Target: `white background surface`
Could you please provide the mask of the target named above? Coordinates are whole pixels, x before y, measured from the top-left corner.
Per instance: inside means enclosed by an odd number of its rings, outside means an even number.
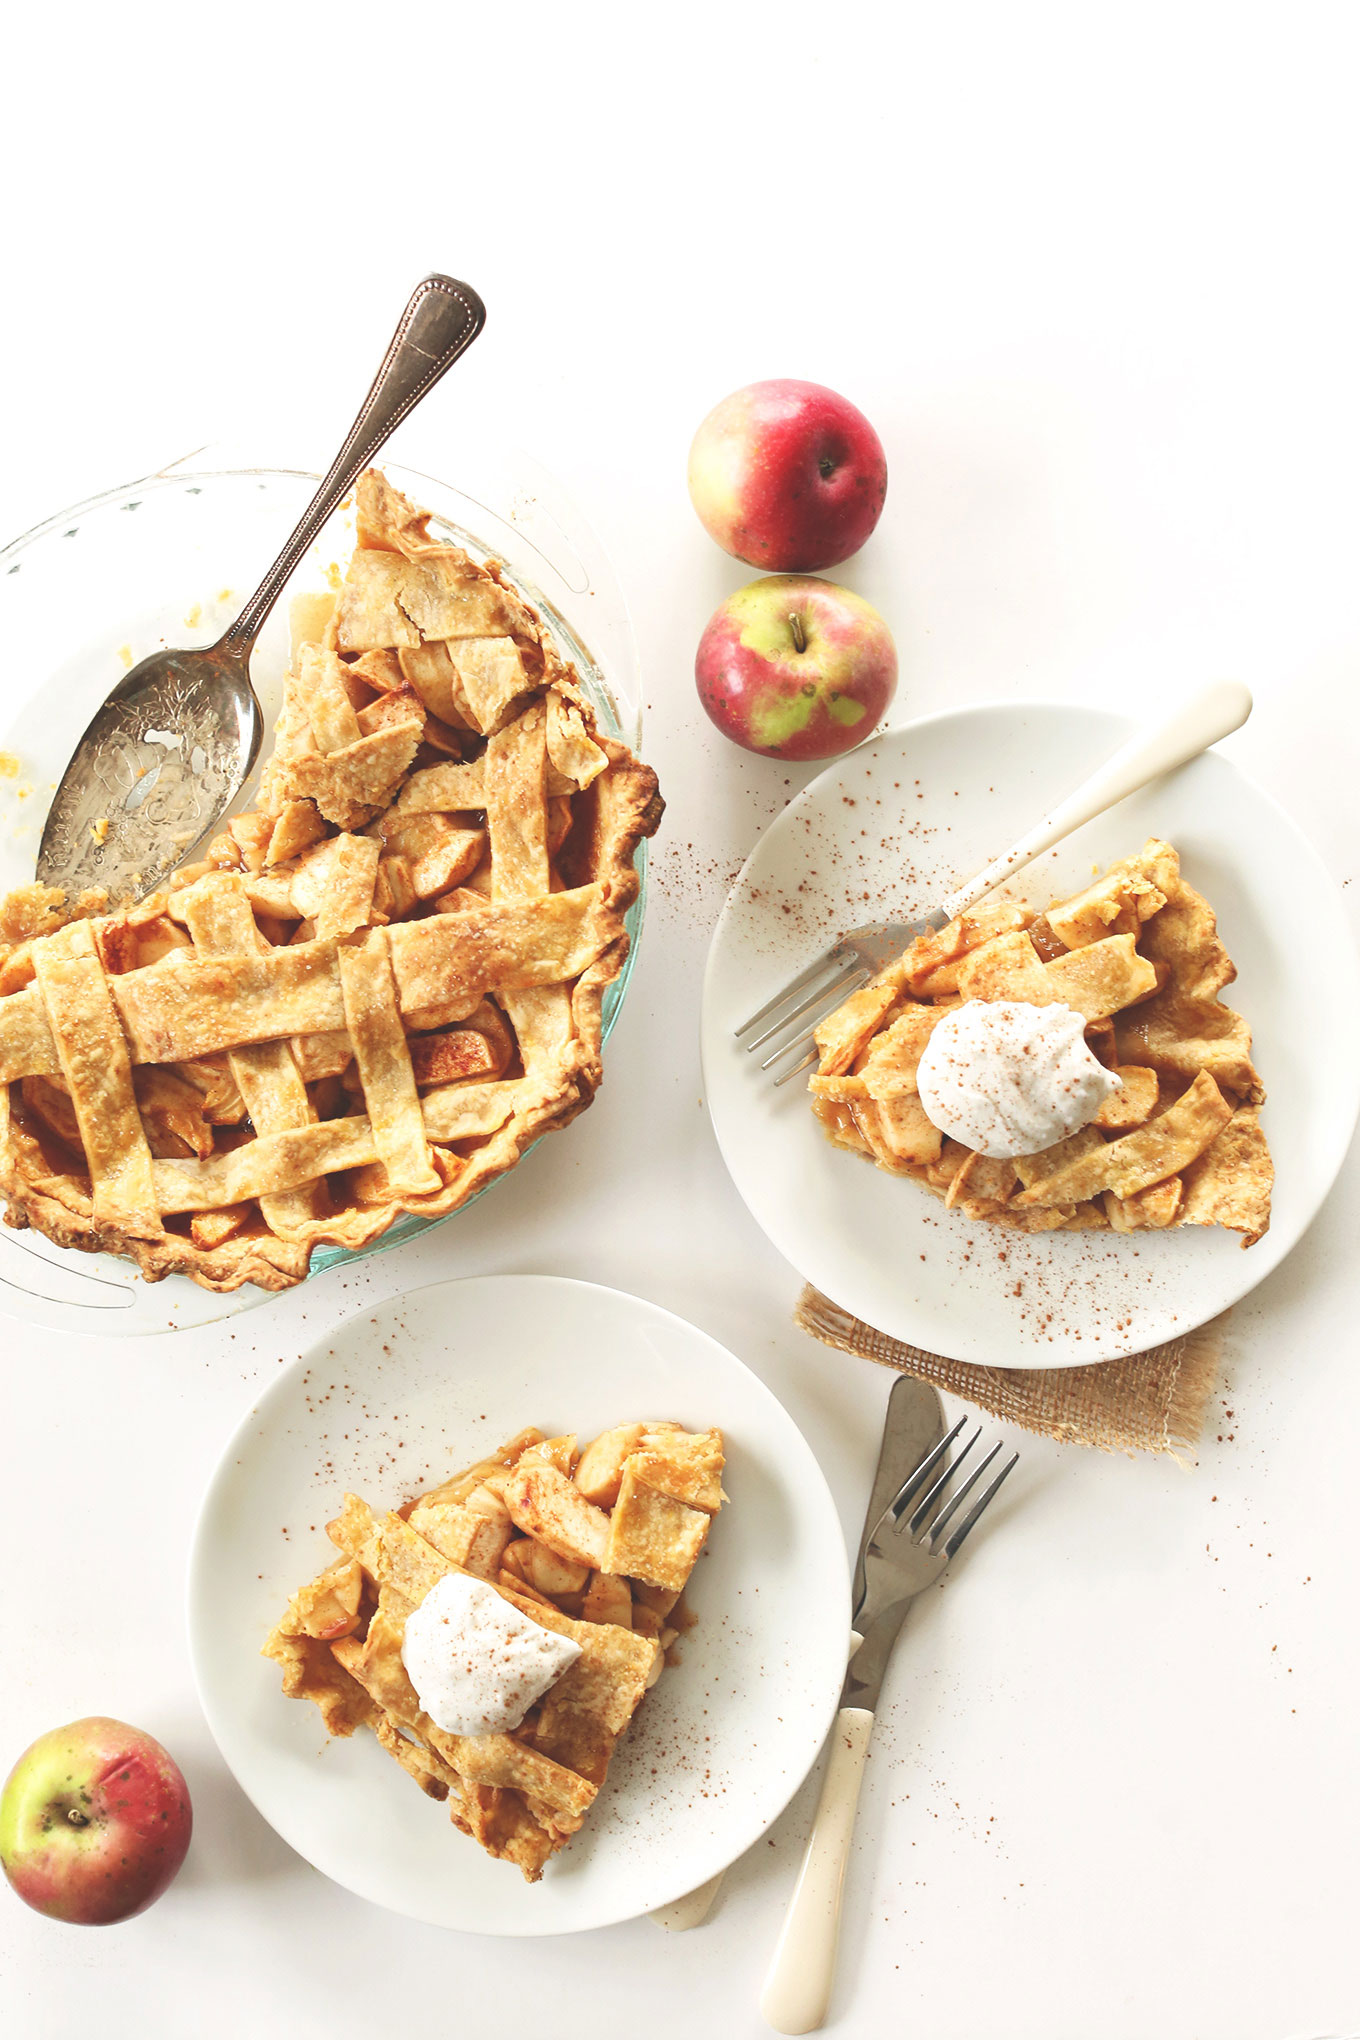
[[[646,942],[597,1106],[470,1214],[364,1273],[309,1286],[227,1326],[139,1346],[18,1333],[3,1340],[0,1757],[56,1721],[107,1710],[157,1732],[183,1762],[198,1809],[195,1848],[173,1893],[141,1921],[99,1933],[51,1926],[0,1895],[0,2023],[14,2036],[502,2032],[529,2019],[561,2035],[759,2033],[755,1997],[809,1814],[807,1793],[733,1876],[709,1925],[674,1940],[646,1921],[568,1943],[493,1944],[402,1923],[328,1887],[264,1827],[222,1769],[193,1701],[181,1614],[184,1557],[198,1499],[224,1436],[279,1364],[368,1297],[460,1272],[569,1272],[631,1288],[691,1317],[758,1368],[809,1433],[854,1530],[888,1380],[789,1329],[797,1277],[762,1241],[726,1182],[699,1098],[696,1025],[701,957],[727,879],[793,777],[727,747],[699,719],[689,661],[711,606],[745,576],[704,538],[682,486],[688,437],[715,398],[755,376],[795,373],[839,386],[874,418],[890,454],[890,498],[877,536],[845,575],[886,612],[903,656],[897,716],[998,696],[1158,702],[1215,670],[1246,678],[1260,705],[1232,752],[1305,822],[1339,880],[1355,873],[1360,423],[1352,15],[1345,7],[864,8],[270,7],[35,12],[9,33],[2,530],[217,438],[264,462],[325,464],[415,277],[436,265],[473,280],[491,307],[486,336],[401,436],[400,457],[456,478],[460,421],[498,416],[584,500],[631,592],[648,679],[648,746],[671,799]],[[1310,1235],[1233,1322],[1229,1381],[1196,1473],[1030,1445],[994,1528],[913,1623],[887,1686],[850,1875],[837,2030],[970,2040],[1277,2040],[1357,2025],[1353,1443],[1360,1411],[1353,1252],[1360,1204],[1354,1163]]]

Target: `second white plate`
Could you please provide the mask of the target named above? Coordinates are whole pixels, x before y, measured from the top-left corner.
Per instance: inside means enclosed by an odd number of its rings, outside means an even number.
[[[1270,1097],[1262,1117],[1277,1167],[1272,1229],[1246,1252],[1235,1235],[1196,1227],[1122,1238],[1103,1232],[1026,1236],[963,1220],[920,1189],[830,1145],[810,1111],[801,1079],[776,1090],[732,1033],[848,926],[922,914],[1076,787],[1131,731],[1126,719],[1090,708],[1036,704],[982,707],[924,719],[846,755],[806,788],[764,833],[738,879],[713,937],[703,995],[703,1060],[707,1098],[724,1159],[745,1202],[778,1250],[834,1301],[887,1334],[956,1359],[998,1367],[1047,1368],[1087,1363],[1143,1350],[1203,1323],[1242,1297],[1281,1261],[1316,1213],[1346,1153],[1360,1105],[1360,1067],[1353,1040],[1360,968],[1338,891],[1319,859],[1284,813],[1225,757],[1212,752],[1122,804],[1021,873],[1009,891],[1035,903],[1078,889],[1094,871],[1159,834],[1179,848],[1188,879],[1208,896],[1239,974],[1227,997],[1253,1025],[1256,1063]]]
[[[357,1894],[431,1924],[499,1935],[553,1934],[610,1924],[667,1904],[708,1880],[750,1846],[784,1807],[818,1755],[842,1684],[849,1627],[848,1568],[837,1512],[811,1450],[771,1392],[733,1356],[693,1326],[642,1300],[577,1281],[502,1276],[439,1284],[381,1304],[348,1321],[276,1380],[227,1445],[205,1500],[190,1566],[190,1642],[203,1710],[230,1769],[267,1820],[310,1863]],[[622,1741],[584,1829],[532,1887],[453,1829],[444,1808],[424,1798],[368,1733],[329,1742],[313,1705],[283,1698],[278,1667],[258,1654],[288,1597],[335,1555],[323,1532],[347,1488],[379,1508],[395,1506],[531,1423],[588,1436],[634,1417],[665,1417],[725,1432],[729,1496],[686,1597],[698,1621]]]

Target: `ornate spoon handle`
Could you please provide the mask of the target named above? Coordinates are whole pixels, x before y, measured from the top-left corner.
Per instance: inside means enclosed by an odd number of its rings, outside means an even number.
[[[466,284],[436,272],[424,278],[412,294],[366,398],[332,466],[298,524],[253,596],[220,640],[220,646],[246,656],[274,604],[305,552],[368,464],[394,430],[476,338],[485,323],[485,309],[479,295]]]

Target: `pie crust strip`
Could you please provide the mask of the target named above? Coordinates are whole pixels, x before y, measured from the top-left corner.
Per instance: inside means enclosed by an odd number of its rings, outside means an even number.
[[[430,1158],[422,1112],[390,963],[386,934],[378,930],[361,945],[341,949],[338,957],[347,1028],[352,1042],[378,1161],[384,1166],[392,1192],[398,1195],[424,1194],[439,1188],[442,1181]]]
[[[346,1023],[334,940],[325,940],[228,958],[172,957],[166,963],[112,978],[108,986],[134,1063],[177,1063],[253,1042],[340,1030]],[[394,926],[386,931],[402,1015],[460,1003],[466,1018],[488,991],[562,982],[582,975],[611,942],[599,884],[591,884],[521,905],[481,902],[465,910]],[[0,1001],[0,1081],[62,1072],[59,1051],[45,1013],[42,988],[35,984]]]
[[[328,755],[358,743],[362,734],[356,713],[344,686],[345,668],[336,655],[313,643],[300,646],[296,683],[297,696],[306,712],[317,751]]]
[[[42,1000],[58,1066],[68,1086],[90,1173],[94,1221],[151,1238],[163,1231],[158,1212],[151,1151],[145,1135],[133,1085],[131,1059],[90,925],[77,921],[34,947],[36,983],[32,991]]]
[[[486,813],[492,867],[493,899],[498,905],[545,900],[550,894],[551,870],[546,831],[546,785],[549,759],[547,714],[541,702],[489,741],[485,755]],[[565,1053],[573,1034],[570,993],[563,984],[504,992],[504,1004],[519,1041],[526,1071],[544,1069]]]
[[[232,1074],[258,1138],[314,1125],[315,1115],[289,1041],[281,1040],[235,1048],[228,1057]],[[188,890],[181,903],[185,923],[201,956],[224,956],[266,953],[268,947],[255,922],[243,884],[234,874],[207,875]],[[261,1211],[267,1223],[282,1237],[290,1237],[298,1226],[318,1217],[324,1208],[320,1185],[261,1196]]]
[[[257,1137],[238,1148],[199,1161],[159,1160],[152,1163],[155,1198],[162,1212],[205,1211],[266,1196],[338,1171],[362,1167],[381,1159],[372,1121],[365,1113]],[[512,1081],[452,1086],[429,1094],[422,1103],[426,1132],[431,1140],[449,1142],[494,1132],[511,1117],[524,1093],[520,1082]]]
[[[1107,1189],[1126,1199],[1180,1172],[1205,1151],[1232,1116],[1232,1108],[1206,1070],[1201,1072],[1187,1092],[1163,1113],[1135,1131],[1107,1143],[1092,1126],[1036,1156],[1016,1158],[1016,1169],[1026,1187],[1012,1201],[1014,1209],[1082,1202]]]
[[[336,645],[341,652],[413,648],[427,641],[535,635],[527,610],[509,589],[472,567],[464,555],[449,547],[412,561],[394,553],[363,549],[354,554],[335,614]]]

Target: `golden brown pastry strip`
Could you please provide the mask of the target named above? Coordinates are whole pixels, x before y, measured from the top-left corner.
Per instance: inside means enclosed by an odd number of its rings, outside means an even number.
[[[337,752],[357,743],[361,734],[356,714],[345,687],[345,667],[336,655],[316,644],[305,644],[300,647],[297,672],[297,694],[307,714],[316,748],[321,753]]]
[[[537,899],[549,892],[546,777],[547,771],[546,711],[542,702],[535,702],[524,714],[489,740],[484,758],[485,804],[493,883],[493,899],[499,904]]]
[[[1202,1071],[1188,1091],[1165,1112],[1136,1130],[1108,1143],[1090,1126],[1037,1155],[1016,1157],[1015,1167],[1025,1187],[1012,1201],[1014,1209],[1082,1202],[1108,1189],[1126,1199],[1184,1170],[1208,1147],[1233,1114],[1210,1074]]]
[[[601,887],[591,884],[519,906],[487,902],[426,921],[396,925],[390,931],[394,969],[403,1012],[409,1014],[443,1002],[467,999],[466,1014],[472,1012],[484,992],[520,989],[529,985],[552,984],[581,975],[605,948],[610,937]]]
[[[132,1081],[131,1061],[89,923],[75,922],[34,947],[35,992],[44,1002],[61,1074],[67,1083],[90,1173],[94,1220],[133,1234],[152,1237],[161,1232],[150,1149],[143,1128]]]
[[[163,1213],[208,1210],[270,1195],[337,1171],[364,1167],[380,1158],[370,1118],[365,1113],[254,1138],[241,1147],[201,1160],[164,1160],[152,1162],[156,1202]],[[421,1102],[427,1138],[447,1143],[493,1132],[508,1120],[525,1094],[521,1081],[458,1085],[430,1092]]]
[[[1180,1216],[1183,1223],[1227,1226],[1244,1233],[1243,1246],[1250,1246],[1265,1233],[1270,1223],[1273,1171],[1269,1151],[1255,1106],[1240,1108],[1205,1151],[1186,1169]]]
[[[346,1025],[334,941],[314,941],[252,957],[175,959],[111,979],[108,984],[135,1062],[181,1062],[257,1040],[330,1032]],[[458,1004],[469,1015],[488,990],[558,982],[581,975],[613,938],[599,885],[587,885],[525,906],[484,904],[388,930],[401,1009],[407,1016],[440,1005]],[[61,1065],[37,985],[0,1000],[0,1082],[32,1074],[57,1075]]]
[[[963,999],[1015,1000],[1037,1005],[1064,1003],[1090,1021],[1103,1018],[1154,992],[1158,978],[1153,963],[1136,951],[1134,934],[1109,937],[1063,954],[1047,963],[1041,961],[1026,931],[1018,930],[997,937],[968,955],[957,973],[958,990]]]
[[[436,1142],[448,1143],[496,1131],[532,1094],[533,1087],[519,1080],[457,1083],[428,1092],[421,1101],[427,1137]]]
[[[424,724],[413,718],[384,726],[333,753],[300,752],[279,761],[274,781],[279,801],[310,800],[327,820],[344,831],[361,827],[392,801],[419,748]]]
[[[465,556],[450,548],[413,561],[394,553],[360,549],[354,554],[336,612],[337,646],[343,652],[415,647],[425,641],[535,634],[528,613],[511,591],[471,567]]]
[[[211,958],[195,957],[116,978],[110,985],[136,1062],[176,1062],[253,1042],[328,1031],[344,1026],[344,1017],[333,941],[302,944],[261,954]]]
[[[378,930],[361,946],[342,948],[338,957],[347,1028],[352,1041],[377,1154],[395,1194],[420,1194],[440,1188],[441,1179],[430,1159],[415,1078],[397,1000],[386,936]]]
[[[230,1052],[231,1073],[259,1137],[307,1127],[316,1117],[288,1041],[253,1044]],[[226,873],[207,876],[182,895],[179,905],[199,953],[207,957],[266,952],[240,879]],[[267,1223],[282,1237],[295,1236],[297,1227],[317,1217],[323,1206],[319,1185],[264,1198],[261,1208]]]
[[[335,1171],[360,1167],[376,1160],[377,1151],[368,1117],[356,1116],[255,1137],[242,1146],[201,1161],[160,1160],[154,1163],[155,1193],[163,1212],[207,1211],[293,1189]]]
[[[343,832],[304,854],[290,880],[291,905],[297,914],[314,922],[317,940],[348,935],[370,922],[382,844],[373,838]]]
[[[529,684],[520,652],[510,636],[464,638],[446,646],[456,673],[459,693],[474,727],[487,734],[498,731],[516,700],[523,695]]]
[[[548,716],[543,703],[538,703],[489,742],[485,756],[487,829],[491,854],[493,899],[498,905],[542,899],[550,893],[551,871],[547,839]],[[570,992],[563,984],[502,992],[503,1002],[517,1038],[525,1071],[543,1072],[563,1056],[573,1036]]]
[[[486,797],[484,759],[478,759],[468,763],[449,763],[429,767],[411,774],[393,806],[398,815],[434,812],[467,812],[485,809]]]
[[[571,994],[563,984],[504,993],[505,1009],[515,1030],[524,1067],[531,1074],[543,1071],[561,1059],[574,1037]]]
[[[40,988],[31,981],[26,987],[0,1000],[0,1082],[6,1083],[27,1075],[58,1075],[62,1069]]]

